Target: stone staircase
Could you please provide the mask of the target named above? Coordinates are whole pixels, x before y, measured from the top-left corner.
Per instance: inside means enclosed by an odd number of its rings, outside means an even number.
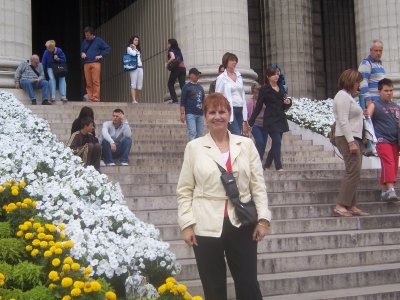
[[[323,146],[313,145],[311,140],[302,140],[301,136],[288,133],[283,137],[282,154],[285,172],[265,171],[265,177],[268,189],[269,204],[272,211],[273,221],[269,237],[259,243],[258,276],[264,299],[274,300],[351,299],[400,299],[400,205],[379,202],[379,170],[363,170],[360,188],[358,192],[360,207],[371,213],[370,217],[332,218],[332,211],[343,171],[343,162],[334,156],[332,151],[324,151]],[[70,103],[66,105],[42,106],[28,106],[33,112],[49,121],[52,131],[61,141],[66,142],[70,135],[71,124],[83,105],[91,105],[96,113],[97,135],[101,135],[101,123],[111,119],[112,110],[118,106],[124,110],[132,128],[134,142],[130,157],[130,167],[103,167],[102,171],[112,180],[120,183],[129,208],[142,220],[157,225],[164,240],[168,241],[182,266],[182,272],[177,278],[186,284],[192,294],[203,294],[192,250],[181,241],[176,219],[177,215],[175,191],[187,138],[185,125],[180,124],[178,106],[165,104],[143,104],[133,105],[117,103]],[[232,279],[228,277],[229,299],[235,299]]]

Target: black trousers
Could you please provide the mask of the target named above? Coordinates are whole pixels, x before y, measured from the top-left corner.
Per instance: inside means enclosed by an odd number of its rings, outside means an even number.
[[[227,286],[225,256],[234,281],[237,300],[261,300],[262,296],[257,278],[257,242],[252,240],[252,234],[255,226],[239,227],[234,227],[230,222],[229,218],[224,218],[222,236],[219,238],[200,236],[196,236],[198,246],[194,246],[194,252],[205,296],[205,300],[227,300]]]
[[[177,96],[176,94],[174,84],[175,86],[176,79],[178,79],[180,88],[182,91],[183,86],[185,85],[186,73],[186,68],[182,67],[178,67],[171,71],[168,81],[168,87],[171,98],[173,102],[177,102]]]

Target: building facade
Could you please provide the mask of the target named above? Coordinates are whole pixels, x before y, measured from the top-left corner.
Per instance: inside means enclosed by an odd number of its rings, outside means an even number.
[[[207,91],[210,82],[214,80],[223,54],[228,51],[236,54],[239,58],[238,69],[244,76],[247,91],[255,80],[263,83],[266,68],[276,63],[282,65],[291,96],[321,99],[335,96],[337,77],[344,69],[357,67],[360,60],[368,55],[371,41],[380,38],[384,44],[383,62],[389,77],[400,83],[399,57],[400,25],[400,2],[392,0],[271,0],[165,0],[73,1],[75,5],[65,0],[65,15],[58,15],[59,31],[53,31],[41,25],[42,15],[51,14],[51,5],[46,6],[46,1],[17,0],[0,2],[0,29],[2,33],[0,47],[0,87],[9,88],[14,86],[13,73],[20,62],[29,58],[32,52],[43,53],[45,40],[54,38],[60,31],[67,33],[58,37],[60,47],[68,54],[71,73],[67,81],[72,98],[79,98],[83,91],[83,80],[79,58],[79,47],[82,36],[82,28],[90,23],[96,27],[96,34],[102,37],[111,47],[111,53],[104,61],[102,68],[102,100],[107,101],[129,101],[129,76],[122,71],[121,57],[124,53],[130,36],[135,34],[141,37],[142,55],[144,62],[144,73],[143,102],[161,102],[168,97],[167,90],[168,73],[165,68],[167,40],[172,37],[177,39],[184,55],[187,68],[196,67],[202,72],[201,82]]]

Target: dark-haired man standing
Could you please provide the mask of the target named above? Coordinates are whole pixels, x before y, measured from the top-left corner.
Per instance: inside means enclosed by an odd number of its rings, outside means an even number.
[[[86,89],[88,97],[88,101],[95,102],[100,102],[100,85],[101,63],[103,57],[109,54],[110,48],[108,44],[104,42],[101,38],[94,35],[94,30],[90,27],[86,27],[84,30],[85,39],[83,41],[81,47],[81,58],[84,65],[84,70],[86,85]]]
[[[107,166],[115,166],[113,158],[119,159],[121,166],[128,166],[128,156],[132,145],[131,130],[122,110],[118,108],[113,111],[112,121],[107,121],[103,123],[102,132],[102,149],[103,153],[104,161]]]

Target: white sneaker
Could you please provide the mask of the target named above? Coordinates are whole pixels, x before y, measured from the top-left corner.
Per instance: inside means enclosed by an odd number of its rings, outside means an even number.
[[[128,166],[130,165],[126,162],[123,162],[119,164],[122,166]]]
[[[113,163],[109,163],[105,165],[107,166],[116,166],[116,164],[112,162]]]
[[[100,166],[102,167],[106,166],[106,165],[102,159],[100,162]]]

